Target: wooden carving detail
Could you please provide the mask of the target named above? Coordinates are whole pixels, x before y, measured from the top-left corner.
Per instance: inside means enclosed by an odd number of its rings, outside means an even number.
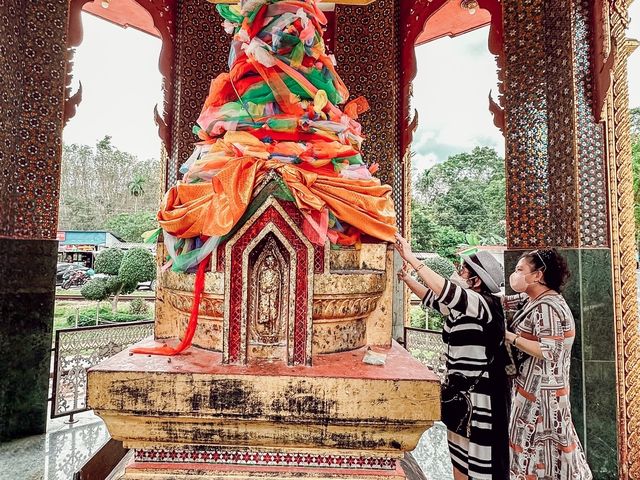
[[[634,206],[630,140],[629,97],[627,75],[627,58],[633,47],[626,39],[626,29],[628,25],[627,12],[628,2],[622,1],[609,6],[608,26],[611,33],[611,45],[620,45],[613,72],[612,88],[607,96],[606,109],[607,114],[609,178],[613,275],[618,397],[618,445],[620,478],[627,479],[640,478],[640,385],[640,334],[638,328],[638,309],[636,279]]]

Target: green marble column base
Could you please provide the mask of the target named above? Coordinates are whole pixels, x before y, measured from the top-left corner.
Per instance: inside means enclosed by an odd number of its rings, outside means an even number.
[[[616,393],[615,339],[612,287],[611,253],[609,249],[558,249],[567,259],[572,275],[563,293],[574,315],[576,323],[576,337],[572,352],[571,379],[571,396],[573,420],[595,478],[599,480],[618,479],[617,450]],[[505,271],[507,279],[523,251],[505,251]]]
[[[55,297],[55,276],[58,242],[54,240],[20,240],[0,238],[0,441],[41,433],[45,432],[51,354],[53,317]]]

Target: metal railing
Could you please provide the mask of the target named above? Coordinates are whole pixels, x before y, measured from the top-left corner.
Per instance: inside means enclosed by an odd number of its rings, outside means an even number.
[[[404,346],[411,354],[415,358],[432,370],[442,379],[444,375],[446,366],[444,357],[446,348],[442,338],[442,332],[431,330],[409,327],[405,327],[404,332]]]
[[[76,328],[62,329],[56,331],[54,350],[53,381],[52,389],[51,418],[55,418],[74,414],[89,410],[86,402],[87,390],[87,369],[116,354],[133,344],[153,334],[153,321],[123,323]]]

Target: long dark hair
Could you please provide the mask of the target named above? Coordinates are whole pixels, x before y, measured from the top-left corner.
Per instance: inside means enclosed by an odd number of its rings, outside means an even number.
[[[560,292],[562,291],[571,274],[568,268],[566,260],[563,256],[559,254],[555,248],[548,249],[540,249],[525,253],[521,255],[520,259],[525,259],[535,270],[539,270],[543,272],[543,283],[553,290]]]

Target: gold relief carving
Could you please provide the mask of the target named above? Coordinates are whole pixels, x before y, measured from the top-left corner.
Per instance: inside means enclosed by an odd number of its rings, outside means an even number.
[[[182,313],[190,314],[193,305],[194,297],[193,292],[178,292],[166,289],[164,291],[166,300],[170,306]],[[216,298],[204,294],[202,297],[199,308],[199,315],[201,316],[221,319],[223,315],[223,303],[224,301],[222,297]]]
[[[280,252],[272,236],[267,242],[251,270],[250,277],[251,287],[249,291],[251,309],[249,313],[250,331],[250,340],[265,344],[286,344],[284,327],[288,316],[288,303],[292,300],[288,291],[289,281],[289,271],[286,261]]]
[[[380,295],[371,296],[340,298],[321,298],[315,297],[313,305],[313,315],[314,323],[324,320],[328,320],[335,321],[339,319],[348,319],[364,317],[368,315],[376,308]]]
[[[193,339],[193,345],[197,347],[218,352],[222,351],[222,318],[209,318],[201,317],[198,321]],[[186,331],[190,319],[189,315],[183,313],[173,314],[177,316],[177,332],[174,336],[182,340]]]
[[[634,46],[626,39],[627,15],[628,2],[621,1],[611,5],[608,18],[612,44],[620,46],[614,67],[612,87],[607,98],[607,127],[609,180],[614,303],[616,342],[616,363],[618,394],[618,431],[619,477],[625,479],[640,478],[640,380],[640,334],[638,330],[638,311],[636,277],[633,178],[631,155],[627,59]]]
[[[330,322],[314,323],[313,332],[313,350],[315,354],[324,354],[352,350],[366,345],[366,317],[345,322]]]
[[[158,279],[158,285],[168,289],[191,292],[194,290],[195,279],[195,275],[181,273],[168,270],[169,271],[159,272]],[[224,274],[221,272],[207,272],[205,276],[205,283],[204,292],[209,294],[220,295],[224,295]]]
[[[386,284],[386,276],[385,272],[369,271],[362,273],[356,270],[349,270],[340,272],[332,272],[328,274],[319,274],[315,275],[313,289],[314,296],[330,295],[333,296],[348,295],[371,294],[380,294],[385,290]]]

